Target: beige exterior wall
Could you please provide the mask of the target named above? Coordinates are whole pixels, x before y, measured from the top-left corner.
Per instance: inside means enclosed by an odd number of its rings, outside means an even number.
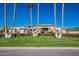
[[[24,33],[24,30],[20,30],[19,33]]]

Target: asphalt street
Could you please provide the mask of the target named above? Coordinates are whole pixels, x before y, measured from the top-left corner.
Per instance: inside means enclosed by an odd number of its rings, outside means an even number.
[[[79,48],[77,47],[0,47],[0,56],[79,56]]]

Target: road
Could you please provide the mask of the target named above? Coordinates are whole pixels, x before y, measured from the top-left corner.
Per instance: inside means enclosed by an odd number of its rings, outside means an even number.
[[[79,56],[79,48],[78,47],[74,48],[76,47],[0,47],[0,56]]]

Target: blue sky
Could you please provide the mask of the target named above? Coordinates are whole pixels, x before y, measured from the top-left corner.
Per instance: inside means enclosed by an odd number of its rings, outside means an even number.
[[[65,4],[64,12],[65,10],[64,15],[64,28],[75,27],[79,27],[79,4],[75,3],[68,3],[70,4],[66,3]],[[27,4],[21,3],[17,3],[16,6],[16,17],[15,21],[14,26],[23,26],[30,25],[29,13],[29,9]],[[53,4],[49,3],[40,3],[40,7],[39,5],[40,11],[40,17],[39,15],[40,19],[39,24],[54,24],[54,12],[52,11],[54,11],[53,7],[54,9],[54,4],[52,3]],[[10,27],[11,27],[12,23],[13,11],[14,4],[12,2],[11,4],[7,3],[7,26]],[[61,26],[62,14],[62,4],[61,3],[57,3],[56,9],[57,7],[57,13],[56,26],[59,27]],[[4,25],[4,4],[2,3],[0,3],[0,27],[3,27]],[[33,23],[32,21],[33,25],[36,25],[37,21],[37,4],[33,4],[33,8],[32,10],[33,12],[32,13],[33,17],[32,15]]]

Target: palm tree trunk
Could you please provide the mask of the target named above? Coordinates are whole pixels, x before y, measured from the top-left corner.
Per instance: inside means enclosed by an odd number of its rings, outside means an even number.
[[[33,32],[32,20],[32,8],[30,8],[30,19],[32,31]]]
[[[30,25],[33,33],[32,21],[32,3],[28,3],[28,6],[30,10]]]
[[[59,38],[61,38],[63,33],[62,30],[63,30],[64,20],[64,2],[62,5],[62,23],[61,27],[59,31]]]
[[[60,30],[60,34],[62,38],[62,36],[63,32],[62,32],[64,24],[64,2],[62,5],[62,26]]]
[[[14,10],[13,15],[12,26],[11,33],[12,33],[14,25],[15,18],[16,10],[16,3],[14,3]]]
[[[39,4],[38,2],[37,11],[37,29],[38,31],[39,19]]]
[[[56,3],[54,3],[54,33],[56,36]]]
[[[6,4],[5,2],[4,9],[4,18],[5,30],[5,36],[7,33],[7,25],[6,14]]]
[[[62,28],[63,30],[64,22],[64,2],[62,5]]]

